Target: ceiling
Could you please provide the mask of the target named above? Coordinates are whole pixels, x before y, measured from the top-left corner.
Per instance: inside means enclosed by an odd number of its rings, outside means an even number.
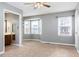
[[[43,14],[52,13],[63,12],[64,11],[75,10],[76,7],[78,3],[76,2],[48,2],[47,4],[51,5],[51,7],[49,8],[43,7],[36,9],[33,8],[33,5],[27,5],[29,4],[25,5],[24,6],[24,2],[7,2],[7,3],[20,9],[23,11],[23,16],[29,16]]]

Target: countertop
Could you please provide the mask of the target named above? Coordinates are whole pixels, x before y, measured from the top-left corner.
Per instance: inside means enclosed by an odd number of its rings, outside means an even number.
[[[10,33],[5,33],[5,35],[7,35],[16,34],[12,32]]]

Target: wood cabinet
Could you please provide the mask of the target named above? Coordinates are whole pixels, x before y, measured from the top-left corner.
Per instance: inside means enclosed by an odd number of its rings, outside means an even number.
[[[11,39],[11,35],[5,35],[5,45],[10,45],[12,41]]]
[[[5,36],[5,45],[11,45],[12,41],[15,40],[15,34],[8,34],[6,35]]]
[[[12,34],[12,40],[15,40],[15,34]]]

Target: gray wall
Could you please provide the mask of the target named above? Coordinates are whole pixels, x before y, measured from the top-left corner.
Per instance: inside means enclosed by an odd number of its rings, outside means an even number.
[[[4,27],[4,24],[5,20],[3,20],[3,13],[4,9],[8,9],[21,14],[22,16],[22,11],[21,10],[14,7],[6,3],[2,2],[0,2],[0,52],[4,51],[3,50],[3,45],[4,47],[3,42],[4,42],[3,40],[3,36],[4,36],[3,32],[4,28],[3,30]],[[19,25],[19,24],[18,23],[18,25]],[[19,32],[18,33],[19,35]]]
[[[72,25],[73,27],[72,32],[72,36],[58,36],[58,23],[57,16],[70,16],[75,14],[75,11],[65,11],[67,12],[54,13],[43,15],[34,16],[26,17],[22,18],[25,20],[26,20],[30,18],[41,18],[42,20],[42,35],[38,36],[40,37],[40,40],[50,42],[62,43],[73,44],[75,43],[74,30],[74,17],[73,15],[73,20],[71,21],[73,21]],[[28,38],[31,36],[28,37],[27,35],[23,35],[24,37],[24,39]],[[34,35],[34,37],[35,37],[35,36]],[[37,36],[36,35],[36,37],[37,37]]]

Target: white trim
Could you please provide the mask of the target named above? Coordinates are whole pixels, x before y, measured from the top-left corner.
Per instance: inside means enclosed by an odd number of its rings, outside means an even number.
[[[41,42],[46,43],[55,44],[62,45],[73,46],[74,46],[74,44],[70,44],[62,43],[50,42],[41,41]]]
[[[77,50],[78,55],[79,54],[79,50]]]
[[[78,51],[76,44],[75,47],[77,51],[78,55],[79,53],[79,49]]]
[[[22,23],[21,25],[22,21],[21,23],[22,17],[22,15],[14,11],[12,11],[8,9],[4,9],[3,12],[3,25],[4,23],[3,27],[4,25],[3,30],[3,46],[4,44],[3,49],[3,53],[5,53],[5,35],[4,37],[5,33],[5,24],[4,19],[5,21],[5,15],[6,11],[7,11],[14,14],[19,15],[19,35],[20,33],[19,38],[19,44],[17,44],[17,46],[21,46],[22,44],[22,36],[21,38],[22,34],[21,28],[22,26],[21,27]]]
[[[79,51],[77,45],[78,47],[78,41],[77,38],[78,40],[77,34],[78,36],[77,31],[77,27],[76,23],[78,19],[79,15],[78,14],[78,9],[76,9],[75,14],[75,47],[77,51],[78,55],[79,53]]]
[[[77,51],[78,55],[79,54],[79,50],[75,47]]]
[[[32,40],[37,41],[41,41],[38,39],[22,39],[25,41]]]
[[[74,46],[76,46],[74,44],[70,44],[62,43],[50,42],[43,41],[38,39],[23,39],[26,40],[30,40],[39,41],[43,43],[47,43],[54,44],[63,45]]]
[[[18,15],[22,15],[14,11],[8,9],[4,9],[5,13],[7,12],[5,11]]]
[[[3,52],[5,51],[2,51],[1,50],[0,55],[5,53]]]
[[[19,47],[23,47],[23,45],[17,44],[12,44]]]
[[[19,35],[20,33],[19,37],[20,41],[19,42],[20,46],[22,43],[22,16],[20,14],[19,17],[20,15],[19,20]]]

